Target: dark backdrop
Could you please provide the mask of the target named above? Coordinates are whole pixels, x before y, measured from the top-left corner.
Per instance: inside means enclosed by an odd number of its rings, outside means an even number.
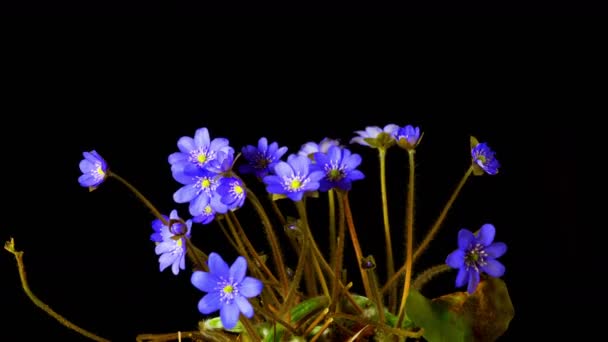
[[[190,286],[188,270],[175,276],[168,270],[160,274],[150,237],[152,216],[125,188],[111,179],[92,194],[78,185],[80,153],[95,149],[107,159],[113,170],[132,182],[164,213],[176,208],[187,216],[187,206],[173,204],[172,195],[180,186],[171,177],[167,156],[177,150],[176,143],[180,136],[192,136],[197,128],[208,127],[213,137],[226,137],[237,151],[245,144],[256,144],[261,135],[290,148],[288,153],[296,152],[303,143],[333,136],[347,143],[356,131],[370,125],[409,124],[420,126],[425,135],[417,154],[416,237],[420,241],[469,165],[469,135],[491,145],[502,165],[499,175],[470,178],[449,214],[435,242],[425,254],[420,267],[441,263],[456,244],[456,233],[462,226],[474,230],[488,221],[497,227],[496,239],[507,243],[510,249],[501,260],[506,266],[505,280],[517,313],[503,341],[518,341],[535,325],[550,334],[559,333],[537,319],[572,302],[566,298],[556,299],[567,289],[562,274],[577,253],[576,240],[574,166],[572,159],[578,132],[570,126],[586,109],[582,100],[595,94],[580,92],[578,76],[573,72],[554,73],[554,66],[539,58],[499,66],[481,61],[464,66],[436,64],[438,69],[414,75],[402,67],[377,66],[364,68],[339,60],[294,65],[277,60],[270,63],[229,63],[193,71],[176,64],[170,70],[156,71],[153,64],[125,58],[94,65],[86,63],[42,64],[26,60],[21,73],[12,75],[10,89],[5,95],[1,139],[2,167],[3,218],[0,224],[0,239],[16,238],[17,248],[24,251],[31,289],[55,310],[82,327],[116,341],[132,341],[138,333],[158,333],[193,329],[201,317],[195,306],[202,293]],[[21,291],[13,257],[4,251],[0,255],[3,321],[2,338],[8,341],[31,340],[40,335],[64,341],[84,340],[39,311]],[[362,155],[366,179],[355,184],[351,194],[355,218],[365,253],[374,253],[380,261],[384,253],[375,151],[358,145],[350,149]],[[402,213],[406,172],[404,153],[395,147],[389,152],[390,201],[396,254],[402,256]],[[193,228],[193,239],[204,251],[221,250],[230,261],[235,257],[214,224]],[[428,295],[453,291],[454,271],[430,284]],[[346,260],[352,263],[353,251],[347,251]],[[314,228],[324,238],[322,226]]]

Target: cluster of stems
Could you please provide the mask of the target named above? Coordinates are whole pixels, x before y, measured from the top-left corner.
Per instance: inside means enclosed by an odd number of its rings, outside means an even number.
[[[256,314],[251,320],[241,315],[241,334],[246,334],[251,341],[267,341],[270,335],[276,339],[278,335],[315,341],[330,333],[336,336],[349,336],[346,340],[353,341],[360,336],[377,332],[403,342],[409,337],[421,337],[422,329],[406,324],[407,300],[412,287],[419,288],[435,275],[448,269],[444,264],[422,271],[416,279],[412,279],[414,265],[438,231],[448,212],[466,181],[472,173],[473,167],[467,170],[437,218],[420,243],[414,246],[415,214],[415,149],[409,149],[405,211],[405,259],[400,261],[394,259],[389,218],[386,173],[386,150],[379,147],[379,178],[385,241],[385,262],[386,278],[378,279],[375,258],[367,253],[373,252],[362,248],[356,231],[366,227],[356,227],[348,192],[335,189],[327,191],[328,215],[327,226],[311,228],[307,206],[308,196],[297,202],[270,195],[259,198],[250,187],[246,187],[248,202],[261,220],[270,253],[264,256],[248,237],[255,229],[239,219],[239,211],[232,211],[216,217],[217,225],[235,250],[247,260],[251,274],[263,282],[264,288],[258,300],[253,302]],[[21,251],[16,250],[12,239],[4,248],[15,255],[24,291],[36,305],[70,329],[97,341],[107,340],[80,328],[55,312],[32,293],[27,282]],[[137,341],[162,341],[188,339],[230,340],[234,333],[209,329],[200,329],[192,331],[164,334],[140,334]],[[345,275],[345,248],[349,240],[352,245],[359,271],[363,295],[353,292],[353,284]],[[163,224],[170,224],[142,193],[116,173],[108,171],[108,178],[114,179],[125,185]],[[187,240],[187,255],[194,269],[207,270],[207,254]],[[327,251],[321,250],[312,232],[328,232],[329,242]],[[296,256],[291,264],[286,258],[280,240],[286,237]],[[283,204],[295,206],[298,217],[294,219],[285,216]],[[312,303],[302,312],[293,309],[308,301]]]

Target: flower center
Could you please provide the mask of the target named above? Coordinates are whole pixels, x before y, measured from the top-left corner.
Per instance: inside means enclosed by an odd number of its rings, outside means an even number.
[[[231,304],[235,297],[239,295],[239,291],[238,284],[230,279],[232,281],[227,281],[221,278],[216,289],[220,290],[220,301],[227,304]]]
[[[206,205],[208,206],[205,206],[204,211],[205,214],[209,215],[213,213],[213,210],[210,205]]]
[[[194,150],[189,153],[189,161],[199,166],[199,167],[203,167],[209,162],[214,159],[215,159],[215,152],[209,150],[205,148],[201,148],[201,149]]]
[[[470,268],[472,268],[477,271],[479,271],[479,268],[487,264],[486,260],[488,255],[484,248],[484,246],[478,243],[477,243],[468,250],[465,255],[465,265]]]
[[[102,168],[101,165],[98,165],[96,170],[95,170],[97,174],[101,177],[104,177],[105,175],[105,173]]]

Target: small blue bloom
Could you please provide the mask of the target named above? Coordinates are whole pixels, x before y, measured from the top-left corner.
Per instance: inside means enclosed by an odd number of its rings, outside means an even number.
[[[223,176],[207,170],[194,167],[186,167],[184,171],[174,178],[185,185],[174,193],[173,198],[176,203],[189,203],[189,211],[192,216],[197,216],[203,213],[204,207],[211,203],[215,211],[225,213],[228,209],[219,201],[213,201],[213,197],[218,196],[216,190]]]
[[[327,138],[322,139],[318,144],[315,142],[308,142],[302,145],[298,153],[300,155],[307,157],[313,158],[314,153],[321,152],[326,154],[330,146],[340,146],[340,140]]]
[[[178,274],[180,269],[185,270],[186,243],[186,239],[190,238],[191,232],[192,220],[183,221],[178,215],[175,209],[170,214],[169,219],[164,223],[159,219],[153,220],[152,225],[154,232],[151,236],[151,240],[156,242],[155,252],[159,256],[159,267],[161,272],[165,270],[170,264],[174,275]]]
[[[394,136],[399,146],[407,150],[415,149],[420,140],[421,136],[419,127],[415,127],[411,125],[407,125],[398,129],[394,132]]]
[[[328,191],[329,189],[336,188],[347,191],[351,189],[353,180],[359,180],[364,178],[364,174],[355,168],[361,163],[361,157],[357,154],[352,154],[348,149],[336,146],[330,146],[327,153],[316,152],[314,156],[317,167],[324,172],[324,177],[320,182],[319,191]]]
[[[267,187],[266,188],[269,193],[285,195],[294,201],[300,201],[305,193],[318,190],[319,186],[319,182],[325,175],[323,171],[313,168],[311,159],[307,157],[299,155],[291,154],[288,158],[287,162],[282,161],[276,164],[274,170],[275,174],[266,176],[263,180]]]
[[[258,140],[258,146],[248,145],[242,148],[242,152],[243,156],[248,163],[240,166],[239,171],[243,174],[255,174],[257,177],[262,178],[270,173],[276,164],[287,151],[287,147],[279,147],[277,142],[273,142],[269,146],[267,138],[263,137]]]
[[[84,159],[80,161],[79,166],[80,169],[83,174],[78,179],[80,186],[87,187],[91,190],[93,190],[101,184],[107,177],[107,172],[108,166],[105,160],[94,150],[89,152],[83,152]]]
[[[480,273],[483,272],[493,277],[501,277],[505,271],[505,267],[496,259],[504,254],[507,250],[506,244],[501,242],[493,242],[495,234],[495,227],[491,224],[484,224],[479,231],[477,236],[467,229],[460,229],[458,236],[458,249],[449,254],[445,262],[451,267],[459,270],[456,279],[456,287],[461,287],[468,283],[467,291],[471,295],[475,290],[480,280]]]
[[[179,152],[172,153],[169,157],[168,160],[171,165],[173,175],[185,170],[187,165],[192,165],[204,169],[213,161],[217,158],[218,152],[222,152],[228,155],[234,153],[234,149],[230,147],[228,139],[220,138],[210,139],[208,128],[204,127],[196,130],[194,138],[183,136],[178,141]]]
[[[395,144],[396,142],[395,136],[395,132],[399,129],[399,126],[393,124],[389,124],[382,128],[375,126],[369,126],[364,130],[355,131],[359,136],[355,137],[351,139],[350,143],[357,143],[361,145],[370,147],[386,149]]]
[[[474,166],[479,168],[489,174],[494,175],[498,173],[498,169],[500,166],[499,162],[495,158],[495,153],[490,149],[486,143],[479,143],[472,148],[471,153]]]
[[[219,185],[216,190],[219,195],[221,199],[221,202],[227,206],[229,210],[235,210],[241,207],[244,203],[246,196],[246,192],[245,187],[240,179],[233,177],[225,177],[221,179],[221,180]]]
[[[213,252],[209,254],[208,262],[209,272],[199,271],[194,271],[191,278],[191,282],[197,289],[208,293],[198,302],[198,310],[203,314],[210,314],[219,310],[222,324],[227,329],[231,329],[235,327],[239,319],[240,312],[247,318],[252,318],[254,314],[253,307],[247,298],[251,298],[257,296],[262,292],[263,284],[260,280],[252,277],[246,276],[247,266],[247,262],[245,258],[241,256],[238,257],[230,268],[218,253]]]
[[[211,205],[212,204],[207,204],[204,208],[201,214],[192,218],[193,222],[198,223],[200,223],[204,225],[211,223],[214,219],[216,214],[216,212]]]

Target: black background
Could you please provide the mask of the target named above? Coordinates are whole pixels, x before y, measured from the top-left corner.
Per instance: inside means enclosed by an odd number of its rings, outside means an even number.
[[[416,238],[420,241],[469,165],[469,135],[489,143],[502,165],[499,175],[470,178],[431,247],[424,255],[419,268],[443,262],[447,254],[456,247],[456,233],[462,226],[474,230],[489,221],[497,227],[496,240],[506,242],[510,249],[501,259],[507,269],[504,277],[517,313],[502,341],[519,341],[534,327],[563,338],[568,331],[556,330],[537,318],[574,303],[562,294],[575,285],[563,282],[563,271],[570,268],[577,253],[575,211],[575,165],[573,161],[579,131],[571,125],[583,126],[589,103],[599,95],[589,84],[594,78],[580,61],[570,63],[550,53],[530,53],[530,45],[513,50],[495,47],[480,54],[443,51],[445,57],[420,56],[418,61],[379,58],[393,51],[379,51],[374,58],[356,58],[358,50],[333,55],[327,52],[295,48],[271,54],[256,53],[252,45],[242,48],[238,54],[221,53],[208,60],[167,60],[92,47],[55,58],[15,52],[4,103],[1,142],[3,210],[0,239],[15,238],[18,250],[24,250],[31,290],[54,309],[80,326],[115,341],[132,341],[138,333],[159,333],[194,329],[201,316],[195,306],[202,294],[190,285],[188,270],[175,276],[168,270],[160,274],[150,238],[152,216],[120,183],[110,180],[91,193],[78,185],[80,153],[94,149],[105,157],[112,169],[138,187],[163,213],[177,207],[182,216],[187,216],[187,206],[173,204],[172,195],[180,186],[171,177],[167,156],[177,150],[176,143],[181,136],[192,136],[197,128],[208,127],[212,137],[226,137],[236,150],[265,136],[296,153],[302,143],[333,137],[347,144],[356,129],[391,123],[419,125],[425,134],[417,153]],[[33,340],[35,335],[65,341],[85,340],[49,318],[27,299],[20,287],[13,257],[4,251],[0,255],[2,309],[5,313],[1,338],[8,341]],[[383,258],[376,152],[354,144],[351,150],[362,155],[365,180],[357,182],[351,192],[352,205],[364,251]],[[389,150],[390,201],[396,253],[402,258],[402,212],[407,170],[403,151],[396,148]],[[230,262],[235,257],[216,226],[193,226],[193,241],[205,251],[222,251]],[[454,271],[436,279],[426,291],[429,296],[453,291]],[[323,238],[324,226],[312,228]],[[349,249],[346,258],[352,263],[354,254]],[[312,204],[324,216],[324,206]]]

